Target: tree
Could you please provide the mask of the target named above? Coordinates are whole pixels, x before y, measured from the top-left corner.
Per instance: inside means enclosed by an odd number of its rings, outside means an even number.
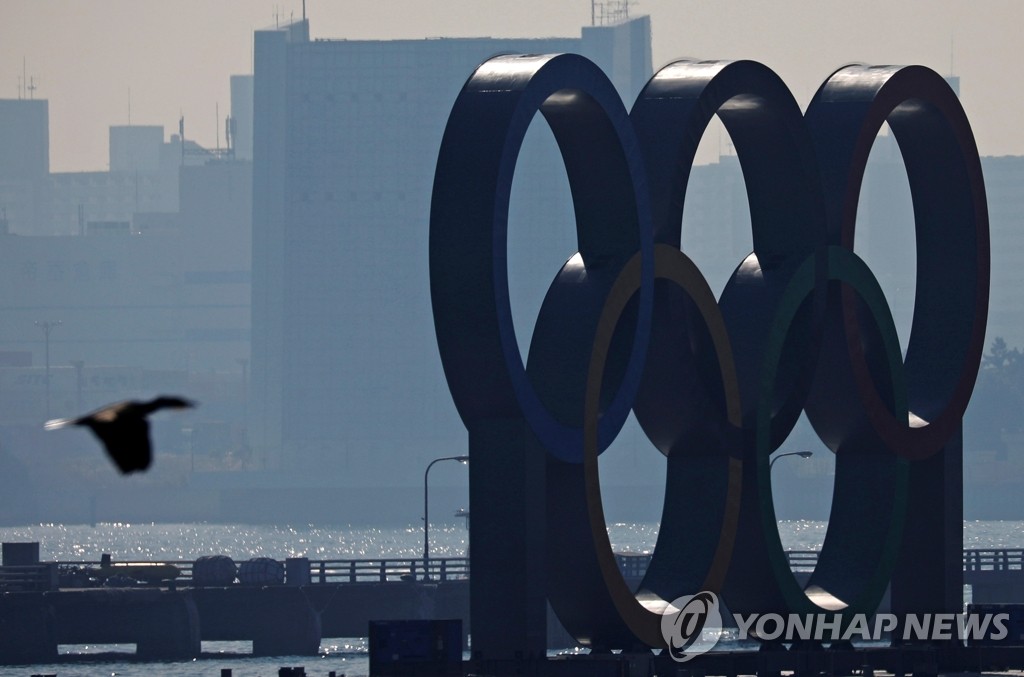
[[[970,449],[977,448],[1005,451],[1004,434],[1020,433],[1024,428],[1024,355],[1019,348],[1009,348],[1003,337],[995,337],[988,353],[982,357],[981,367],[970,406],[964,419],[965,446]]]

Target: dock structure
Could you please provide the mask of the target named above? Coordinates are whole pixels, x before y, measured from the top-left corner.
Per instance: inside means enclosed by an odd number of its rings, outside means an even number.
[[[369,621],[461,619],[465,629],[469,628],[469,560],[462,558],[432,558],[426,571],[422,559],[298,560],[288,560],[287,575],[280,584],[256,585],[239,583],[211,586],[195,585],[191,561],[133,563],[139,571],[176,569],[178,576],[172,580],[156,581],[131,587],[69,587],[58,574],[75,568],[82,572],[100,567],[98,562],[54,562],[0,567],[0,662],[12,664],[48,661],[56,657],[58,644],[134,644],[140,658],[177,659],[199,656],[202,641],[252,641],[254,655],[316,655],[323,638],[366,637]],[[964,581],[973,586],[974,603],[1024,603],[1024,549],[974,549],[963,551]],[[636,585],[646,570],[649,556],[620,554],[617,560],[626,580]],[[814,551],[789,552],[790,567],[799,575],[813,569],[817,559]],[[549,636],[560,637],[562,646],[571,640],[549,616]],[[748,664],[752,657],[722,657],[715,660]],[[878,654],[879,664],[903,659],[892,654]],[[109,570],[120,571],[130,563],[114,563]],[[557,662],[551,670],[572,670]],[[992,647],[971,650],[991,655]]]
[[[252,641],[254,655],[317,655],[323,638],[365,636],[371,620],[459,618],[468,629],[468,563],[462,558],[432,558],[426,572],[420,560],[361,560],[303,561],[301,569],[291,565],[288,577],[280,584],[258,585],[238,583],[212,586],[195,585],[190,562],[132,563],[148,567],[154,564],[177,569],[180,575],[171,581],[153,581],[133,587],[68,588],[57,585],[59,570],[74,567],[81,572],[98,563],[72,562],[0,567],[0,663],[34,663],[55,659],[59,644],[135,644],[138,657],[156,659],[185,659],[199,656],[202,641]]]

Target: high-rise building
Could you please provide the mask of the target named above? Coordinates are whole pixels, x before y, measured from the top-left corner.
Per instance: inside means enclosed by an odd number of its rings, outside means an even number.
[[[162,126],[154,125],[120,125],[109,127],[109,168],[111,172],[130,172],[155,173],[160,170],[161,150],[164,140],[164,130]]]
[[[235,159],[242,160],[252,160],[253,126],[253,75],[249,75],[234,75],[230,77],[231,103],[231,114],[228,127],[230,144]]]
[[[417,486],[429,459],[465,450],[465,430],[452,405],[438,356],[430,306],[428,268],[428,221],[434,168],[447,117],[463,83],[478,64],[496,54],[574,52],[591,58],[609,75],[628,107],[652,73],[649,18],[639,17],[607,25],[586,27],[579,38],[520,39],[310,40],[308,21],[255,34],[253,261],[253,444],[271,467],[334,474],[337,486]],[[559,267],[576,251],[572,208],[553,138],[541,119],[535,121],[519,159],[510,210],[510,290],[525,354],[534,315]]]
[[[0,181],[19,179],[44,179],[49,171],[48,100],[18,99],[16,100],[0,100]]]
[[[1024,298],[1020,292],[1024,287],[1024,271],[1020,264],[1024,251],[1024,196],[1021,191],[1024,180],[1024,156],[1002,156],[982,158],[991,227],[991,257],[992,284],[990,290],[990,308],[986,342],[989,346],[996,337],[1003,338],[1011,348],[1024,348]]]
[[[90,395],[93,384],[68,397],[68,363],[79,362],[89,374],[101,369],[156,373],[236,373],[249,352],[251,163],[210,152],[175,135],[165,143],[163,126],[112,126],[109,141],[109,171],[49,173],[46,100],[0,101],[0,239],[0,279],[8,291],[0,308],[0,348],[4,402],[0,427],[44,417],[38,374],[46,355],[53,357],[53,414],[71,415],[81,403],[98,404]],[[126,397],[142,381],[116,381]],[[38,322],[61,327],[42,340]]]
[[[651,73],[649,22],[643,18],[583,29],[581,37],[534,40],[456,39],[378,41],[310,40],[307,21],[255,34],[252,382],[252,437],[256,457],[279,473],[315,471],[325,487],[417,487],[428,460],[466,449],[465,431],[453,408],[437,354],[429,298],[428,241],[430,193],[437,153],[449,111],[464,81],[478,64],[496,53],[576,52],[592,59],[611,77],[628,108]],[[542,120],[536,120],[522,149],[513,184],[509,234],[510,294],[524,361],[534,317],[559,266],[575,251],[572,205],[553,140]],[[877,141],[861,191],[856,248],[882,284],[905,345],[912,319],[916,271],[913,214],[906,172],[893,139],[885,133]],[[683,225],[683,249],[693,255],[717,293],[751,247],[750,228],[741,168],[733,154],[692,170]],[[993,272],[990,336],[1003,336],[1012,348],[1024,343],[1024,314],[1015,298],[1017,224],[1022,213],[1017,187],[1024,165],[1019,158],[986,158],[984,162],[992,218]],[[650,489],[662,483],[657,456],[632,419],[602,462],[602,475],[625,487]],[[804,515],[826,509],[831,457],[822,447],[821,457],[799,467],[801,474],[816,476],[814,490],[781,492],[780,515]],[[793,449],[819,444],[807,425],[794,432]]]
[[[14,232],[36,222],[39,213],[45,209],[48,184],[49,167],[48,100],[17,99],[13,100],[0,100],[0,233]]]

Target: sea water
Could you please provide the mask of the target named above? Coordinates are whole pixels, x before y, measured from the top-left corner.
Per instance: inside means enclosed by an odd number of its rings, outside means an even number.
[[[422,525],[385,529],[322,525],[260,526],[249,525],[108,523],[94,526],[47,524],[0,528],[0,541],[38,541],[43,561],[99,561],[101,554],[110,554],[114,560],[193,560],[202,555],[225,554],[237,562],[261,556],[279,559],[304,556],[311,559],[382,558],[414,558],[422,556],[423,538]],[[60,645],[60,664],[0,667],[0,677],[24,677],[35,674],[55,674],[65,677],[93,677],[100,675],[123,677],[219,677],[222,669],[230,669],[233,677],[275,677],[280,667],[304,666],[307,675],[366,675],[368,671],[367,644],[364,638],[323,640],[318,657],[302,656],[264,658],[250,656],[252,642],[202,642],[202,657],[196,660],[164,662],[140,662],[133,660],[134,645]],[[1024,521],[973,521],[964,523],[964,548],[1024,548]],[[620,552],[649,553],[655,545],[658,529],[657,523],[609,524],[608,530],[613,549]],[[818,550],[828,527],[826,521],[780,521],[779,528],[783,546],[788,550]],[[431,555],[437,557],[461,557],[467,555],[468,533],[463,524],[431,525]]]

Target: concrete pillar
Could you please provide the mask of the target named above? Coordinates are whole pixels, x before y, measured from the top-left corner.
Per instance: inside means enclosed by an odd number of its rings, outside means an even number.
[[[263,588],[249,612],[252,618],[253,656],[301,655],[314,656],[318,654],[322,637],[322,629],[320,615],[310,604],[302,588],[287,586]]]
[[[286,584],[292,586],[299,586],[310,585],[311,581],[310,564],[308,557],[286,558],[285,566]]]
[[[961,613],[963,603],[963,572],[962,568],[963,528],[963,460],[961,427],[939,452],[924,460],[911,462],[908,506],[901,553],[891,580],[891,596],[892,612],[900,616],[912,613]]]
[[[201,649],[199,616],[194,600],[189,593],[168,592],[163,594],[144,611],[147,621],[139,625],[139,636],[136,642],[136,651],[139,656],[149,659],[185,659],[199,656]]]
[[[57,656],[57,640],[53,608],[42,593],[13,593],[0,596],[0,663],[41,663],[55,660]]]
[[[150,588],[97,588],[91,589],[48,593],[47,598],[55,613],[57,641],[63,644],[86,644],[135,643],[139,654],[147,658],[164,659],[185,659],[197,657],[200,652],[200,623],[194,599],[190,591],[169,591]]]
[[[470,480],[470,551],[472,555],[472,573],[470,579],[470,610],[473,658],[485,661],[504,661],[545,657],[546,652],[545,533],[545,451],[524,420],[492,420],[475,423],[469,430]]]

